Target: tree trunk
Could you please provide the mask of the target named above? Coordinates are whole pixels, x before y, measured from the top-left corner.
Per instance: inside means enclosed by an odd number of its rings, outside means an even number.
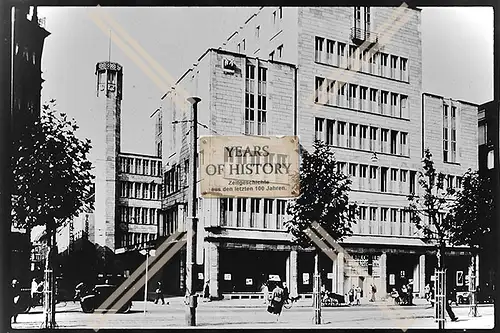
[[[319,250],[316,250],[315,257],[314,262],[315,260],[314,273],[314,285],[313,294],[314,314],[314,324],[318,325],[321,324],[321,283],[319,269]]]
[[[53,260],[53,249],[55,246],[55,231],[53,227],[50,222],[47,225],[47,246],[48,250],[45,264],[44,285],[44,328],[55,328],[55,308],[54,287]]]

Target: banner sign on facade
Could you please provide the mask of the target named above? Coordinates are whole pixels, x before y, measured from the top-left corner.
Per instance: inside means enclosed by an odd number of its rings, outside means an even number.
[[[246,281],[246,285],[252,285],[253,283],[253,279],[251,278],[247,278]]]
[[[309,284],[309,273],[303,273],[303,284]]]
[[[228,274],[224,274],[224,280],[227,281],[231,281],[231,274],[227,273]]]
[[[334,278],[334,274],[332,272],[328,272],[330,273],[327,273],[327,279],[333,279]]]
[[[200,140],[200,171],[201,193],[203,198],[232,197],[266,197],[289,198],[296,197],[300,194],[299,183],[299,144],[297,136],[270,137],[266,136],[202,136]]]
[[[203,280],[204,278],[204,274],[200,272],[199,274],[198,272],[198,278],[199,280]]]
[[[395,274],[390,274],[389,277],[389,285],[395,285]]]

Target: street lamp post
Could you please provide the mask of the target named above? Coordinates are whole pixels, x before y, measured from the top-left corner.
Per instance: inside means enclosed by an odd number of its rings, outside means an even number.
[[[155,250],[153,249],[144,249],[140,251],[141,254],[146,256],[146,260],[145,279],[144,300],[144,315],[146,315],[147,303],[148,282],[148,278],[149,260],[149,256],[155,256]]]
[[[186,316],[187,326],[196,326],[196,316],[197,298],[195,294],[195,283],[194,270],[196,262],[196,250],[197,246],[196,241],[196,234],[198,221],[196,205],[197,193],[197,165],[196,163],[198,151],[197,110],[197,104],[202,100],[198,97],[190,97],[186,100],[192,104],[192,148],[191,189],[191,218],[187,220],[189,224],[187,230],[188,234],[186,248],[186,272],[186,290],[187,306]]]

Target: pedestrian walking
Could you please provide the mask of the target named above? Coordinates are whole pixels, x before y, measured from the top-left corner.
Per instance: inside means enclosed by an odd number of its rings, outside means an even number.
[[[354,284],[351,289],[350,289],[348,293],[349,301],[349,305],[352,305],[354,302],[355,288]]]
[[[13,323],[17,323],[17,317],[20,311],[19,310],[19,303],[21,290],[19,284],[19,282],[15,279],[12,280],[11,289],[11,300],[12,304],[11,311],[11,318],[13,319]]]
[[[283,282],[283,293],[284,297],[283,302],[286,302],[290,297],[288,287],[286,282]]]
[[[401,288],[401,298],[402,304],[407,304],[408,300],[408,289],[406,285],[407,284],[403,284]]]
[[[424,289],[425,295],[426,300],[429,302],[430,302],[430,285],[428,284],[427,283]]]
[[[458,318],[454,313],[451,307],[451,300],[446,299],[445,306],[446,311],[448,314],[451,320],[452,321],[454,322],[458,320]]]
[[[372,293],[370,301],[373,302],[375,302],[376,298],[376,294],[377,290],[376,285],[373,283],[372,282],[371,289],[371,295]]]
[[[264,282],[261,288],[261,292],[263,293],[264,297],[264,304],[268,304],[269,300],[269,291],[268,282]]]
[[[360,285],[359,287],[358,285],[355,289],[355,295],[356,305],[360,305],[361,292],[362,292]]]
[[[162,305],[166,305],[165,304],[163,293],[163,289],[162,285],[160,281],[158,281],[156,291],[155,289],[156,297],[154,302],[155,304],[159,303],[160,298],[162,302]]]
[[[284,302],[284,290],[280,287],[279,282],[276,282],[274,288],[272,292],[271,299],[270,303],[267,309],[267,311],[273,314],[277,314],[277,320],[278,322],[281,313]]]
[[[210,301],[209,283],[209,282],[210,281],[206,281],[205,284],[204,288],[203,297],[204,297],[206,301]]]
[[[408,285],[408,305],[414,305],[413,302],[413,281],[411,278]]]

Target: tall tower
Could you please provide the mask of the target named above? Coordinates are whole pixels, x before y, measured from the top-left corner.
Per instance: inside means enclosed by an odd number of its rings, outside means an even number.
[[[96,180],[95,205],[95,242],[106,249],[114,251],[116,238],[115,233],[116,222],[117,184],[117,171],[118,154],[120,151],[120,125],[122,90],[122,82],[123,74],[121,65],[110,61],[106,61],[97,63],[95,73],[97,78],[96,87],[96,105],[97,121],[95,126],[99,127],[100,139],[92,144],[96,149],[95,151]]]

